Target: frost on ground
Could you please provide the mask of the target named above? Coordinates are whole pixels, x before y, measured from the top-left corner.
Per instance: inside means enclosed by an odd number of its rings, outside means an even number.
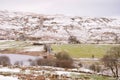
[[[25,35],[23,36],[22,37],[26,37],[30,39],[36,40],[37,39],[42,41],[47,40],[52,41],[50,40],[61,41],[67,41],[70,35],[75,36],[76,36],[78,40],[82,43],[120,43],[116,41],[120,39],[120,18],[111,17],[107,18],[109,17],[73,17],[61,15],[43,15],[30,13],[14,12],[4,11],[0,11],[0,39],[13,39],[11,40],[21,39],[21,34],[22,35]]]
[[[19,80],[17,77],[7,76],[0,75],[0,80]]]
[[[8,72],[15,73],[19,73],[20,71],[20,69],[19,68],[15,68],[11,69],[6,67],[2,67],[4,68],[0,68],[0,72]]]
[[[50,78],[54,76],[57,76],[57,80],[58,78],[62,80],[62,79],[66,77],[67,80],[73,80],[71,79],[75,76],[72,75],[79,76],[84,73],[74,72],[74,70],[65,70],[64,68],[60,68],[47,66],[40,66],[38,67],[21,67],[17,68],[13,67],[1,67],[0,70],[1,75],[0,76],[0,80],[17,80],[21,79],[19,80],[25,80],[23,79],[27,80],[31,79],[32,80],[37,80],[35,79],[40,80],[42,79],[40,77],[42,76],[47,79],[48,78]],[[52,80],[54,79],[49,79]],[[7,74],[9,75],[6,75]],[[23,78],[24,76],[24,79]]]
[[[25,50],[23,51],[43,51],[44,49],[43,48],[45,47],[41,46],[35,46],[33,47],[25,47]]]
[[[58,80],[56,79],[65,80],[79,80],[79,79],[81,80],[80,76],[83,75],[88,75],[95,74],[95,72],[85,68],[75,69],[77,68],[73,69],[68,69],[66,70],[65,68],[61,68],[48,66],[38,66],[28,67],[22,66],[18,68],[12,67],[0,67],[0,74],[1,72],[0,76],[0,80]],[[104,75],[106,74],[102,74],[100,73],[97,75]],[[86,80],[91,80],[89,79],[83,79]],[[110,73],[109,75],[111,75]]]

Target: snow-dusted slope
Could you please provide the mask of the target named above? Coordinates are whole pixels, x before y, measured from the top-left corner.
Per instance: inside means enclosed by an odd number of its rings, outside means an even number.
[[[20,38],[22,34],[23,35],[30,39],[48,40],[57,41],[67,41],[70,35],[71,36],[76,36],[78,40],[82,43],[120,43],[120,18],[114,18],[96,17],[72,17],[61,15],[45,15],[30,13],[12,12],[4,11],[0,11],[0,39],[13,39]]]

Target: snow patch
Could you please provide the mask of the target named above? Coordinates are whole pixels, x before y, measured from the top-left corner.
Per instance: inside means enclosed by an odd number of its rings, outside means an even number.
[[[0,75],[0,80],[20,80],[16,77],[8,76],[4,76]]]

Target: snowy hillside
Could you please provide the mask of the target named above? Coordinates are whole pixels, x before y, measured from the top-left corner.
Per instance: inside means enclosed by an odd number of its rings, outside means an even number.
[[[72,17],[61,15],[46,15],[31,13],[13,12],[4,11],[0,11],[0,39],[18,39],[23,38],[24,35],[26,39],[31,39],[38,40],[36,39],[43,41],[43,40],[48,41],[66,41],[66,43],[69,37],[70,36],[76,36],[78,40],[82,43],[120,43],[120,18],[114,18],[96,17]]]

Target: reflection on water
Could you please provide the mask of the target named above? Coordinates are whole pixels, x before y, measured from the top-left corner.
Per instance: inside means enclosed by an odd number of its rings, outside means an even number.
[[[41,57],[31,56],[27,55],[15,54],[0,54],[0,56],[5,56],[9,57],[11,64],[13,65],[17,62],[21,63],[21,65],[28,66],[30,66],[30,60],[34,60],[33,61],[38,58],[43,58]]]

